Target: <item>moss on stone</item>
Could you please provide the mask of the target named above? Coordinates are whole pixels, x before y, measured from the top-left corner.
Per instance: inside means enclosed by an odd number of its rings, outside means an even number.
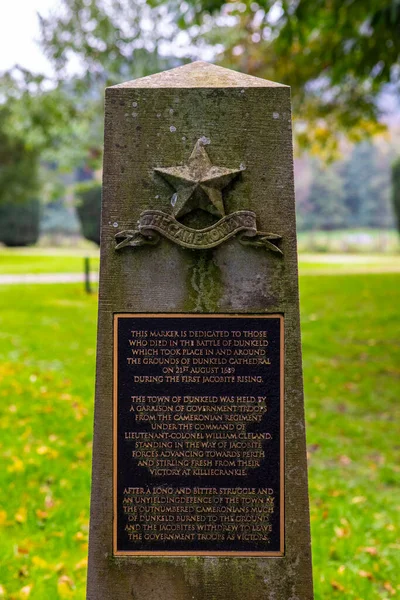
[[[223,291],[221,272],[219,267],[214,259],[214,250],[206,250],[192,251],[188,271],[188,277],[187,286],[188,292],[185,311],[190,312],[203,312],[205,313],[218,312]]]

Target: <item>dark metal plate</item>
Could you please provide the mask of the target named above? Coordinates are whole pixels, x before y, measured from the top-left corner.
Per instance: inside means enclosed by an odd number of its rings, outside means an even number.
[[[282,556],[284,551],[283,320],[282,315],[180,315],[116,314],[114,320],[114,555],[229,555]]]

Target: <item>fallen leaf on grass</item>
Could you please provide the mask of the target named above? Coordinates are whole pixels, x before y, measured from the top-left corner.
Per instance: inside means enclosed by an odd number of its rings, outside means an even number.
[[[24,578],[28,577],[29,573],[28,568],[26,565],[22,565],[18,572],[18,577],[20,578]]]
[[[83,569],[87,568],[88,561],[87,558],[84,558],[75,565],[75,570]]]
[[[45,497],[45,507],[48,509],[54,507],[55,503],[53,498],[50,494]]]
[[[391,595],[395,595],[396,594],[396,590],[394,589],[390,583],[391,582],[385,582],[383,586],[385,590],[389,592]]]
[[[14,457],[13,458],[13,463],[6,470],[10,473],[20,473],[24,471],[25,467],[24,462],[18,458]]]
[[[332,588],[335,590],[342,592],[346,591],[345,590],[344,586],[339,583],[339,582],[332,580],[331,583]]]
[[[377,548],[372,546],[368,547],[363,548],[363,551],[371,555],[372,556],[376,556],[378,553]]]
[[[33,556],[32,559],[32,564],[37,567],[41,569],[45,569],[48,568],[49,565],[48,564],[45,560],[38,556]]]
[[[362,496],[355,496],[357,497],[353,497],[351,503],[354,504],[360,504],[365,502],[366,500],[366,498]]]
[[[317,451],[320,447],[320,445],[318,444],[310,444],[308,448],[309,453],[311,454]]]
[[[21,507],[17,512],[15,515],[15,521],[22,524],[23,523],[25,523],[27,519],[27,510],[25,507]]]
[[[361,577],[366,578],[370,580],[373,580],[374,578],[372,573],[363,570],[359,570],[358,573]]]
[[[39,509],[37,510],[36,511],[36,515],[39,519],[44,520],[48,518],[48,513],[45,511]]]
[[[57,585],[57,589],[60,599],[67,600],[65,599],[73,598],[75,585],[72,579],[66,575],[62,575],[58,580]]]
[[[334,529],[336,537],[341,538],[348,537],[350,533],[349,530],[349,529],[342,527],[335,527]]]
[[[25,586],[20,590],[19,595],[20,599],[24,599],[28,598],[32,590],[32,586],[30,585],[26,585],[28,586]]]

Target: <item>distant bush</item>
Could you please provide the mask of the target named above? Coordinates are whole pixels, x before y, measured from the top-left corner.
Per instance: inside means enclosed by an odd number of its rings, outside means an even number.
[[[0,203],[0,242],[2,242],[7,246],[28,246],[36,243],[39,236],[39,229],[41,208],[39,200],[35,199],[31,199],[24,202],[14,202],[8,201]]]
[[[400,158],[395,161],[392,167],[392,202],[396,220],[396,224],[400,234]]]
[[[40,229],[42,234],[46,235],[61,236],[65,235],[68,236],[79,235],[81,229],[79,220],[75,210],[72,207],[68,206],[64,199],[60,199],[47,203],[43,208],[43,210]]]
[[[81,225],[83,236],[87,239],[94,242],[98,245],[100,245],[100,231],[101,209],[101,196],[102,186],[96,182],[91,181],[77,185],[75,189],[75,194],[77,198],[77,211]]]

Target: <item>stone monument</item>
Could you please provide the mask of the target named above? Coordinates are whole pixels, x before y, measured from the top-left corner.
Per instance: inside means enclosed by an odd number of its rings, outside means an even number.
[[[95,417],[87,600],[312,600],[312,586],[298,292],[290,95],[289,87],[200,62],[109,88],[106,92],[104,169]]]

